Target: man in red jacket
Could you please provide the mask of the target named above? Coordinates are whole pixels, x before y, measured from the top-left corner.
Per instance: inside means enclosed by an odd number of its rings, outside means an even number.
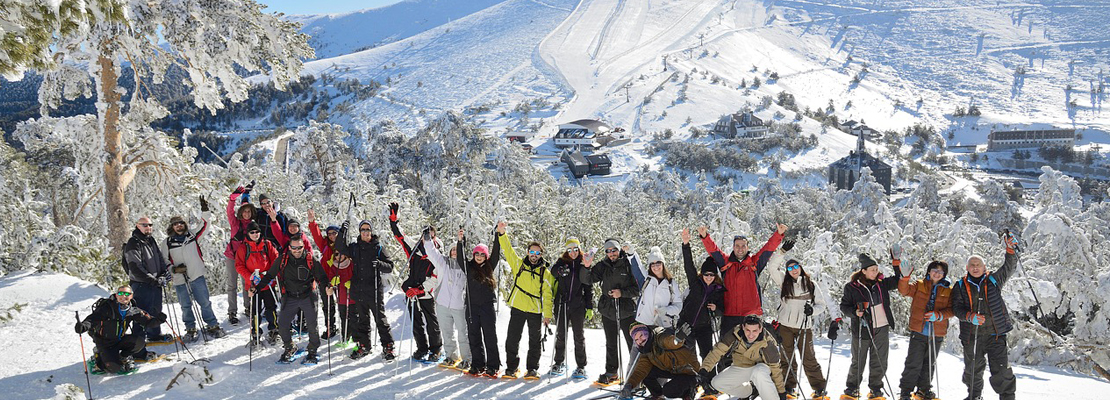
[[[715,261],[720,270],[719,276],[723,278],[726,291],[724,295],[724,310],[719,332],[731,332],[732,328],[741,323],[746,315],[763,315],[760,289],[757,283],[758,275],[762,272],[771,256],[778,247],[787,229],[786,225],[778,224],[777,229],[762,248],[753,255],[749,250],[747,237],[739,235],[734,237],[732,253],[726,258],[708,234],[705,226],[698,227],[698,233],[707,252]]]

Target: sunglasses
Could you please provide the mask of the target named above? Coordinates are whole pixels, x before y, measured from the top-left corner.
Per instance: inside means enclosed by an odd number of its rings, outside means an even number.
[[[542,253],[542,251],[533,250],[529,250],[528,253],[528,254],[533,255],[541,255]]]
[[[121,291],[116,292],[117,296],[125,296],[123,297],[131,296],[132,294],[131,292]]]
[[[703,273],[702,276],[709,277],[716,277],[716,274],[712,272],[705,272],[707,273]]]
[[[300,250],[304,248],[303,244],[302,246],[290,246],[288,247],[292,250]]]
[[[577,247],[572,247],[574,248],[567,248],[567,252],[577,252],[581,250]]]
[[[183,226],[186,224],[183,222],[176,222],[172,225],[174,226],[178,226],[179,225]]]
[[[934,273],[944,274],[944,270],[939,268],[935,268],[928,271],[931,273],[936,272]]]
[[[258,234],[262,233],[258,230],[252,230],[254,231],[250,231],[247,233],[252,235],[254,234]]]
[[[150,227],[154,224],[148,223],[139,223],[138,226],[143,227]]]
[[[358,231],[363,232],[372,232],[372,230],[370,229],[361,229]]]
[[[794,265],[787,266],[786,269],[787,271],[791,271],[796,269],[800,269],[802,267],[798,264],[792,264]]]
[[[605,253],[616,253],[620,251],[619,249],[614,248],[610,248],[605,250]]]

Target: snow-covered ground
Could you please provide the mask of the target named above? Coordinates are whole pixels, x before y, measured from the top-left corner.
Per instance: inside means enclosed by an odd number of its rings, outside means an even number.
[[[410,376],[408,361],[383,364],[377,354],[361,361],[352,361],[333,351],[331,376],[325,359],[317,366],[277,365],[278,349],[268,348],[255,355],[252,371],[248,371],[247,330],[244,326],[223,325],[231,335],[205,344],[201,341],[189,347],[194,356],[211,358],[208,367],[216,380],[202,389],[178,386],[166,391],[166,386],[183,363],[171,361],[142,366],[139,373],[129,376],[92,376],[93,394],[96,398],[231,398],[245,396],[270,399],[315,398],[412,399],[523,399],[583,399],[603,394],[585,382],[573,383],[560,378],[531,381],[511,381],[469,377],[457,372],[414,363]],[[7,308],[11,318],[0,323],[0,349],[0,389],[8,399],[51,398],[59,385],[70,384],[85,388],[80,345],[72,330],[75,310],[85,316],[94,300],[107,295],[102,288],[66,275],[19,272],[0,278],[0,307]],[[1053,368],[1014,366],[1018,381],[1018,399],[1103,399],[1110,390],[1110,383]],[[946,400],[965,397],[960,379],[962,369],[961,354],[944,353],[939,357],[940,393]],[[843,333],[832,354],[832,369],[829,390],[834,393],[842,389],[849,362],[847,335]],[[590,377],[600,374],[604,361],[604,341],[599,329],[586,329]],[[403,297],[396,293],[389,298],[389,319],[403,355],[411,347],[411,334],[400,335]],[[889,378],[896,386],[908,344],[904,337],[894,337],[891,342]],[[818,338],[816,352],[822,366],[828,367],[829,340]],[[541,373],[548,371],[554,338],[549,336],[541,361]],[[504,344],[508,310],[503,308],[498,314],[499,340]],[[216,315],[224,315],[226,296],[213,297]],[[91,354],[93,344],[87,336],[83,337],[86,354]],[[173,353],[173,346],[160,346],[154,350]],[[994,400],[997,396],[987,388],[985,398]],[[19,311],[9,307],[21,303]]]

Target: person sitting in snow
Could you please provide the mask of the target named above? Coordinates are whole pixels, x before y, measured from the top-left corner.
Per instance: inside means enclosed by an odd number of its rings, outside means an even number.
[[[753,394],[753,388],[757,390],[761,399],[787,399],[781,365],[782,355],[779,350],[779,345],[770,333],[764,331],[763,322],[759,316],[752,315],[744,318],[741,324],[736,326],[730,331],[723,334],[721,339],[703,361],[699,374],[702,378],[702,386],[709,391],[720,391],[739,398],[747,398]],[[732,365],[713,377],[710,372],[725,355],[731,357]]]
[[[653,398],[693,398],[698,381],[697,372],[700,366],[696,353],[677,337],[673,329],[664,327],[634,323],[631,328],[631,336],[639,354],[618,399],[632,399],[631,390],[642,383]],[[667,380],[664,385],[660,380]]]
[[[122,285],[111,296],[97,301],[93,306],[93,311],[82,320],[76,323],[75,330],[79,335],[88,332],[96,347],[94,368],[111,373],[124,374],[133,372],[135,360],[146,361],[155,359],[154,353],[145,349],[146,342],[143,328],[153,328],[165,322],[167,318],[164,313],[156,312],[153,316],[133,304],[133,291],[131,285]]]

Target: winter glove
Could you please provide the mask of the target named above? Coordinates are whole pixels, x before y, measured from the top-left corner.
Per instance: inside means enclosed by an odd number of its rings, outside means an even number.
[[[925,320],[929,322],[933,322],[941,320],[942,318],[940,314],[931,311],[925,313]]]
[[[687,323],[682,323],[676,330],[675,337],[680,341],[684,342],[692,331],[692,327]]]
[[[839,334],[837,333],[841,319],[837,317],[837,319],[831,321],[831,322],[827,336],[830,340],[836,340]]]
[[[76,323],[75,328],[75,332],[78,334],[82,334],[86,332],[91,329],[91,323],[87,321],[81,321]]]
[[[973,313],[968,313],[967,321],[974,325],[979,326],[985,323],[985,316],[981,314]]]
[[[239,186],[235,189],[234,189],[231,197],[233,198],[240,194],[244,193],[245,189],[243,186]]]
[[[717,392],[717,390],[712,386],[711,382],[713,377],[709,371],[703,369],[698,371],[699,382],[702,387],[704,392],[708,393]]]
[[[1006,248],[1006,252],[1009,254],[1015,254],[1018,249],[1018,242],[1014,236],[1009,230],[1005,230],[1003,234],[1003,242]]]
[[[418,288],[413,287],[406,290],[405,294],[406,296],[407,297],[411,299],[420,296],[424,294],[424,291]]]
[[[158,311],[160,312],[156,312],[151,316],[153,320],[157,321],[159,324],[164,323],[167,321],[167,316],[165,313]]]
[[[789,251],[794,247],[796,243],[795,240],[785,240],[782,246],[782,250],[785,251]]]
[[[586,320],[592,320],[594,316],[594,310],[592,309],[587,309],[586,312]]]
[[[805,303],[803,311],[804,315],[808,316],[812,316],[814,309],[813,311],[813,307],[809,302]]]
[[[346,289],[350,289],[350,281],[346,281],[348,282],[344,282],[343,285]]]
[[[331,281],[331,286],[338,286],[340,283],[340,277],[338,276],[334,277],[333,277]]]
[[[201,209],[202,212],[208,212],[209,210],[209,205],[208,203],[203,196],[203,195],[199,196],[199,197]]]
[[[397,222],[398,220],[398,213],[399,207],[398,203],[392,201],[389,205],[389,220],[392,222]]]
[[[255,185],[255,180],[252,180],[245,188],[243,192],[245,194],[249,194],[252,190]]]

